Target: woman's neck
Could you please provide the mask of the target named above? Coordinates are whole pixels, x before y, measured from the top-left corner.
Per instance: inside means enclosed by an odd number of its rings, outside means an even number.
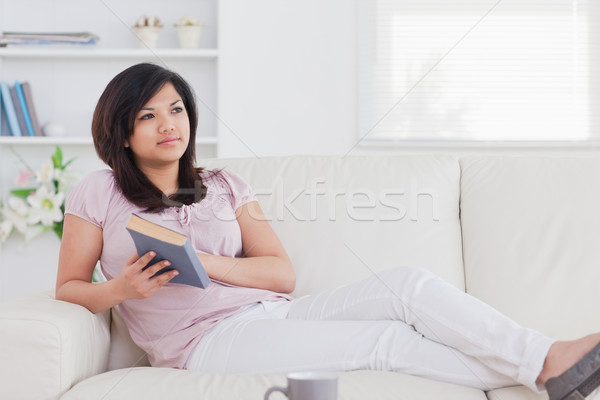
[[[152,167],[145,167],[141,170],[153,184],[166,195],[169,196],[177,191],[178,187],[178,164],[174,164],[173,166],[156,168]]]

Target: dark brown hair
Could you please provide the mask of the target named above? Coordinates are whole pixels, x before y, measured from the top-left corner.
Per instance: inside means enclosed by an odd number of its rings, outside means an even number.
[[[126,198],[134,204],[144,208],[148,212],[159,212],[168,207],[184,204],[191,204],[204,198],[206,189],[199,175],[203,168],[195,168],[195,140],[197,124],[197,109],[193,91],[189,85],[179,74],[152,63],[142,63],[131,66],[114,77],[107,85],[98,102],[94,112],[92,123],[92,133],[95,149],[99,157],[113,170],[116,182]],[[145,104],[169,81],[181,97],[189,118],[190,132],[188,147],[179,161],[178,192],[167,198],[146,176],[135,164],[131,149],[125,147],[125,143],[132,135],[136,116]]]

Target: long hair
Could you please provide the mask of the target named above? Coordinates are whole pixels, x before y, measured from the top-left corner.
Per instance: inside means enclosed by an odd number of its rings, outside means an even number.
[[[94,112],[91,128],[95,149],[99,157],[113,170],[116,182],[125,197],[134,204],[143,208],[148,212],[159,212],[168,207],[183,204],[191,204],[205,198],[206,189],[199,175],[203,168],[195,168],[195,141],[197,125],[197,109],[193,91],[187,82],[177,73],[151,63],[141,63],[130,67],[115,76],[107,85],[98,102]],[[131,149],[124,145],[133,133],[136,115],[149,100],[169,81],[181,97],[189,118],[190,134],[188,146],[179,161],[178,192],[167,198],[146,176],[136,165]]]

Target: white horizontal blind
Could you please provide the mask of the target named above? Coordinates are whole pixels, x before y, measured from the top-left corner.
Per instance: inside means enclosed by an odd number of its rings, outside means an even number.
[[[593,68],[594,52],[600,52],[593,24],[600,24],[597,6],[590,0],[359,0],[359,133],[363,140],[376,139],[518,141],[559,140],[595,140],[592,130],[595,110],[591,110],[597,71]]]

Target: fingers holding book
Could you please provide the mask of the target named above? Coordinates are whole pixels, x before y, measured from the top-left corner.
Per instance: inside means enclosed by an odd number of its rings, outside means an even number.
[[[136,254],[132,255],[127,261],[123,268],[121,273],[117,278],[120,282],[121,291],[124,299],[141,299],[150,297],[159,289],[179,274],[177,270],[169,270],[163,273],[157,274],[161,270],[170,266],[169,260],[163,260],[152,264],[148,264],[156,257],[156,252],[150,251],[140,257]]]

